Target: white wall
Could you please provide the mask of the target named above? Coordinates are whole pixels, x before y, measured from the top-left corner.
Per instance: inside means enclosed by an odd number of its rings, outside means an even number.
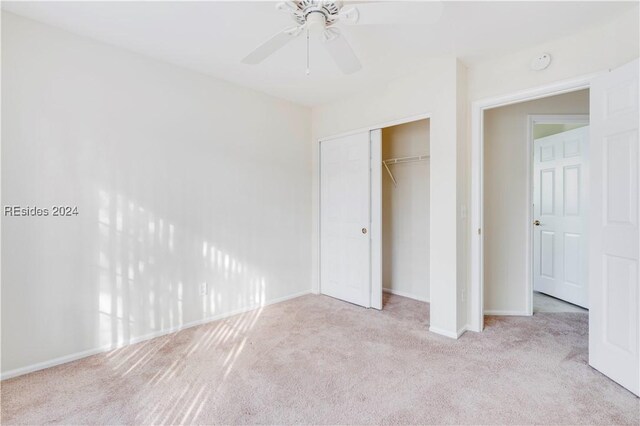
[[[389,166],[398,186],[394,185],[385,168],[381,164],[382,172],[382,233],[383,287],[394,293],[419,300],[429,301],[429,159],[422,161],[393,165]],[[382,129],[382,159],[429,154],[429,120],[426,119]]]
[[[470,100],[477,100],[512,93],[517,91],[603,71],[620,66],[638,57],[640,50],[640,11],[637,7],[604,24],[545,43],[495,58],[488,58],[481,62],[470,67],[468,77],[468,91]],[[550,53],[552,57],[551,65],[544,71],[532,71],[529,66],[533,57],[544,52]]]
[[[466,93],[460,93],[458,82],[459,75],[464,69],[455,57],[448,56],[433,59],[428,67],[416,71],[402,78],[381,85],[361,94],[315,108],[312,112],[313,178],[312,184],[313,206],[313,240],[312,277],[314,291],[318,291],[318,219],[317,215],[318,187],[318,140],[341,133],[387,123],[396,120],[427,113],[431,113],[430,174],[430,295],[431,307],[430,330],[453,336],[466,324],[460,322],[460,318],[465,316],[466,305],[463,309],[462,317],[458,315],[459,308],[457,295],[459,267],[464,271],[467,261],[458,258],[458,228],[467,229],[466,220],[459,216],[459,203],[467,201],[464,197],[458,197],[459,184],[464,187],[466,182],[459,182],[458,151],[467,142],[458,140],[461,135],[457,111],[460,102],[466,100]]]
[[[495,98],[517,92],[587,75],[600,73],[626,64],[640,55],[640,38],[639,9],[636,8],[600,26],[589,28],[561,39],[554,40],[509,54],[494,58],[489,58],[468,68],[468,94],[470,103],[487,98]],[[531,59],[541,52],[549,52],[553,59],[548,69],[541,71],[532,71],[529,67]],[[476,239],[477,229],[469,229],[468,236]],[[497,306],[492,303],[488,306]]]
[[[532,228],[528,222],[529,204],[527,197],[527,187],[530,183],[530,177],[527,173],[527,154],[530,149],[527,138],[528,124],[528,116],[532,114],[589,114],[589,90],[582,90],[570,93],[488,110],[485,112],[484,135],[484,305],[485,311],[509,312],[527,314],[527,292],[526,281],[528,273],[526,266],[528,258],[527,236]]]
[[[470,246],[470,218],[468,214],[470,202],[470,169],[471,155],[468,131],[468,69],[458,60],[456,66],[456,138],[457,152],[456,165],[457,169],[456,190],[456,209],[455,216],[457,220],[456,239],[456,278],[456,319],[457,327],[456,332],[458,336],[467,328],[468,316],[468,306],[470,258],[469,254]]]
[[[310,182],[310,111],[305,108],[12,15],[2,13],[2,205],[50,207],[59,204],[78,206],[79,216],[63,218],[3,217],[2,243],[2,372],[8,371],[76,353],[121,344],[149,334],[309,291],[311,209]],[[209,284],[209,295],[200,297],[198,288],[203,281]]]
[[[558,123],[556,124],[538,123],[533,125],[533,139],[537,139],[572,130],[582,127],[587,126],[587,123]]]

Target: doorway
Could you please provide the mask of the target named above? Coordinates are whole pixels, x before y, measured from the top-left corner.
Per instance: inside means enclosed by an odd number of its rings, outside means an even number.
[[[378,165],[382,170],[382,280],[384,292],[425,302],[429,301],[429,225],[430,221],[429,208],[430,166],[430,119],[425,119],[382,129],[382,164]]]
[[[472,190],[471,223],[478,236],[471,241],[471,307],[470,330],[482,331],[485,311],[484,304],[486,278],[483,271],[487,234],[483,188],[487,172],[484,152],[486,140],[484,117],[491,109],[589,88],[590,116],[589,214],[589,292],[592,296],[589,301],[588,344],[589,365],[636,394],[640,395],[640,294],[638,275],[638,265],[640,261],[640,232],[638,167],[640,163],[639,135],[640,119],[638,95],[640,63],[637,59],[622,66],[593,75],[556,83],[500,97],[478,101],[472,105]]]
[[[554,142],[563,129],[588,121],[589,105],[589,89],[577,91],[490,109],[485,112],[484,127],[484,230],[484,312],[490,315],[533,315],[533,282],[535,277],[539,285],[540,277],[547,280],[547,293],[551,292],[552,277],[563,277],[561,253],[563,249],[557,235],[553,234],[553,214],[562,213],[565,206],[562,197],[564,191],[563,164],[575,160],[569,149],[576,149],[574,140],[567,142],[566,160],[562,141]],[[536,130],[545,148],[536,154],[534,135]],[[544,203],[540,204],[540,194],[536,193],[540,186],[540,180],[545,185]],[[569,170],[567,182],[575,178],[575,168]],[[539,244],[544,246],[546,256],[541,256]],[[583,213],[587,198],[582,193]],[[583,257],[581,266],[588,267]],[[535,226],[537,219],[543,226]],[[540,272],[540,262],[545,269]],[[571,282],[579,280],[570,277]]]

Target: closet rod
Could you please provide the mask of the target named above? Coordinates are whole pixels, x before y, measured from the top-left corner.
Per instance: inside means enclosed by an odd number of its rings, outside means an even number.
[[[429,158],[429,155],[419,155],[417,156],[412,156],[395,158],[384,160],[382,162],[395,186],[397,187],[397,183],[391,171],[387,165],[393,164],[397,164],[406,163],[425,160]]]
[[[429,155],[418,155],[416,156],[402,157],[389,159],[382,161],[385,163],[390,164],[394,164],[407,162],[420,161],[429,158]]]

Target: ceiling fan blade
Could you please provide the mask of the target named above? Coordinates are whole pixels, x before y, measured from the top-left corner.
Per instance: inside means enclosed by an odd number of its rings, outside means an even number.
[[[323,35],[324,45],[329,53],[343,73],[347,74],[351,74],[361,69],[362,66],[347,40],[342,35],[338,28],[327,28]]]
[[[418,25],[431,24],[437,22],[442,15],[444,6],[441,1],[372,1],[368,2],[346,2],[340,12],[341,22],[362,25],[379,25],[383,24],[392,25]]]
[[[243,59],[242,62],[246,64],[257,64],[261,62],[269,56],[274,53],[299,35],[302,30],[302,27],[294,27],[283,30],[272,37],[259,46]]]

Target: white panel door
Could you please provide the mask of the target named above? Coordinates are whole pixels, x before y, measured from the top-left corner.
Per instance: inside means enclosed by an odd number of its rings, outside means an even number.
[[[320,277],[321,293],[365,307],[370,307],[370,202],[370,154],[369,131],[353,135],[321,142],[321,169],[320,230],[321,260]]]
[[[638,270],[640,245],[638,200],[639,128],[639,87],[638,82],[639,64],[637,60],[597,78],[592,82],[590,95],[591,135],[591,161],[590,256],[590,287],[591,301],[589,321],[589,364],[637,395],[640,391],[640,318],[639,314],[640,298],[638,279]]]
[[[588,262],[587,223],[589,126],[534,140],[534,192],[533,279],[534,289],[588,309]]]

